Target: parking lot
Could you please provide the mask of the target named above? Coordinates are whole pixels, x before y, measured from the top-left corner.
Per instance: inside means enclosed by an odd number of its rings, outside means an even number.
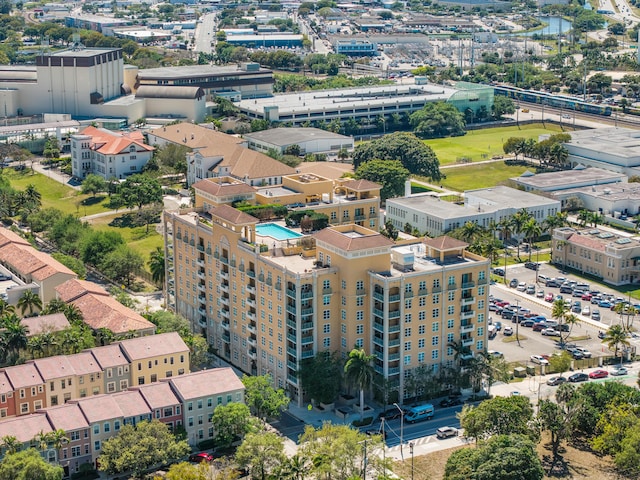
[[[561,293],[559,287],[547,287],[540,280],[536,285],[536,272],[521,265],[508,266],[506,273],[507,282],[517,278],[518,282],[536,286],[529,294],[499,283],[492,285],[490,293],[496,298],[506,301],[513,305],[517,304],[531,312],[551,319],[552,302],[545,301],[544,297],[551,293],[554,298]],[[545,336],[529,327],[518,326],[518,332],[521,339],[519,346],[515,339],[516,323],[502,318],[493,311],[489,314],[493,321],[501,321],[503,326],[511,326],[515,334],[507,339],[501,331],[488,344],[488,349],[502,352],[507,360],[530,363],[530,355],[548,355],[558,350],[557,337]],[[572,302],[580,301],[580,312],[585,306],[589,306],[589,316],[575,313],[580,322],[573,327],[569,341],[592,352],[593,357],[608,356],[612,354],[597,336],[599,332],[621,321],[620,315],[612,311],[576,297],[572,297],[571,293],[566,293],[562,296]],[[571,274],[564,274],[554,266],[542,263],[538,271],[538,276],[542,275],[553,278],[561,277],[581,283],[588,283],[590,288],[618,298],[620,294],[609,287],[604,286]],[[595,307],[600,311],[601,318],[600,322],[591,320],[590,315]],[[640,338],[630,338],[632,348],[640,345]],[[541,289],[544,293],[543,298],[536,296]],[[629,318],[624,315],[624,323]],[[630,323],[634,317],[629,317]]]

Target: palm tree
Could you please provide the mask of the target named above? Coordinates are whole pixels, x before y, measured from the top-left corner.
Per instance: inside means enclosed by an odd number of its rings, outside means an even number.
[[[305,458],[299,454],[297,454],[292,457],[286,462],[285,467],[288,477],[294,480],[304,480],[304,475],[310,472],[310,467]]]
[[[9,314],[11,314],[15,312],[15,307],[3,299],[0,299],[0,318],[1,318]]]
[[[29,316],[33,316],[34,310],[42,310],[42,301],[37,293],[36,293],[31,290],[26,290],[18,301],[17,305],[20,309],[23,316],[28,309],[29,312]]]
[[[76,305],[72,304],[66,304],[62,311],[67,319],[71,325],[84,325],[83,321],[84,321],[83,313],[81,311]]]
[[[535,218],[530,218],[522,227],[523,232],[530,246],[529,251],[529,262],[531,259],[533,248],[533,240],[539,237],[542,233],[542,229],[540,225]]]
[[[42,310],[42,315],[48,315],[63,312],[67,304],[63,301],[59,299],[54,298],[47,303]]]
[[[618,351],[620,346],[624,346],[626,347],[630,345],[628,338],[626,333],[621,325],[612,325],[605,334],[604,338],[602,343],[605,343],[609,349],[614,349],[614,356],[618,356]],[[622,365],[623,355],[621,355],[620,361]]]
[[[543,221],[542,228],[544,233],[552,234],[553,230],[567,225],[567,214],[562,212],[557,212],[556,214],[548,217]]]
[[[476,222],[468,221],[467,220],[457,233],[460,239],[466,242],[471,243],[482,233],[483,229]]]
[[[578,212],[577,219],[581,227],[584,227],[590,222],[591,218],[591,212],[585,209],[583,209]]]
[[[17,357],[19,350],[27,347],[28,341],[27,339],[28,329],[15,314],[12,314],[7,317],[5,317],[3,322],[4,330],[3,335],[6,341],[8,349],[12,351],[15,357]]]
[[[27,347],[31,353],[32,358],[38,358],[43,356],[44,352],[44,344],[43,339],[41,335],[36,335],[28,340]]]
[[[372,364],[374,357],[371,355],[367,355],[363,348],[354,348],[350,353],[347,361],[344,367],[345,376],[347,380],[355,384],[360,390],[360,418],[362,419],[364,411],[364,390],[370,386],[374,375],[374,370]]]
[[[0,447],[6,454],[10,454],[17,453],[22,448],[22,443],[15,436],[11,435],[7,435],[0,439]]]
[[[567,312],[562,318],[563,322],[559,324],[565,323],[564,324],[569,326],[569,330],[564,338],[561,331],[560,339],[562,344],[566,343],[571,334],[573,327],[578,323],[578,319],[576,315]]]
[[[503,278],[505,285],[507,282],[506,268],[507,264],[507,254],[508,252],[507,243],[511,236],[513,231],[511,222],[509,218],[505,218],[499,222],[498,226],[498,230],[500,232],[504,246],[504,260],[505,274]]]
[[[164,285],[165,275],[166,270],[164,250],[160,247],[156,247],[156,249],[150,253],[150,257],[149,264],[152,276],[153,281],[159,284]]]
[[[41,200],[41,195],[40,193],[33,184],[29,184],[26,188],[24,192],[24,196],[26,201],[31,205],[37,207],[36,210],[40,208],[42,203]]]
[[[511,220],[513,231],[516,235],[523,233],[523,228],[527,221],[532,218],[530,213],[524,208],[516,212],[513,216],[512,214]],[[519,252],[520,246],[520,242],[521,241],[517,240],[517,257],[520,261],[520,256]]]

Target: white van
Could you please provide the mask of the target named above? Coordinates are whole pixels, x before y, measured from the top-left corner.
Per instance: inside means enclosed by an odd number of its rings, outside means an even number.
[[[433,418],[434,414],[434,408],[432,404],[426,404],[410,408],[403,418],[409,423],[413,423]]]

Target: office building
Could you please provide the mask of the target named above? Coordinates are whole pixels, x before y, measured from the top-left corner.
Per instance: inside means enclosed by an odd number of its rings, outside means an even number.
[[[354,142],[353,137],[351,137],[316,128],[300,127],[301,128],[292,127],[290,128],[277,128],[248,133],[244,135],[250,149],[265,152],[270,150],[274,150],[282,154],[290,147],[296,145],[300,148],[300,154],[304,155],[308,153],[336,153],[342,149],[352,151],[354,147]]]
[[[194,331],[203,333],[218,356],[247,373],[260,375],[270,373],[277,387],[284,388],[299,405],[304,401],[297,374],[301,361],[325,351],[336,351],[345,359],[355,344],[375,356],[375,372],[399,389],[401,397],[410,395],[404,384],[405,376],[420,365],[426,365],[433,371],[454,364],[454,352],[447,344],[454,340],[469,349],[464,360],[486,349],[486,332],[489,261],[466,250],[466,243],[446,237],[399,245],[366,226],[349,223],[329,227],[310,235],[304,235],[273,223],[262,224],[255,218],[228,205],[205,206],[196,189],[197,211],[165,211],[163,217],[167,264],[167,297],[171,308],[189,320]]]

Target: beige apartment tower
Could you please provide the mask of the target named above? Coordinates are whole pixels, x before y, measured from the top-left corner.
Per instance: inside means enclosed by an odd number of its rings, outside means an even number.
[[[228,205],[211,205],[202,209],[202,200],[196,199],[197,210],[165,211],[163,216],[167,264],[167,296],[170,308],[189,319],[194,331],[203,333],[219,356],[249,374],[271,374],[277,387],[285,388],[293,399],[303,402],[296,373],[301,360],[325,351],[337,351],[345,358],[356,344],[375,356],[375,371],[399,388],[400,399],[405,395],[404,380],[417,366],[428,365],[435,371],[454,364],[454,351],[446,345],[453,340],[469,348],[469,357],[486,349],[486,334],[489,261],[467,251],[467,244],[448,237],[397,244],[366,226],[353,223],[331,226],[311,235],[273,242],[259,232],[259,220]]]

